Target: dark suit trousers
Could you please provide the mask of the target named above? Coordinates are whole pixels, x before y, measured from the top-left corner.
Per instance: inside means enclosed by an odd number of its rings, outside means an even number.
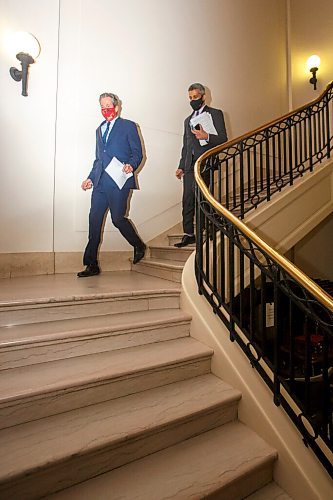
[[[183,179],[183,187],[182,210],[183,228],[183,232],[190,235],[194,234],[194,227],[195,205],[195,185],[194,170],[190,171],[184,172]],[[203,180],[209,188],[209,172],[204,172],[202,175]]]
[[[101,239],[101,233],[106,212],[109,208],[113,225],[118,228],[120,232],[129,243],[133,246],[139,246],[143,244],[131,223],[125,216],[130,189],[123,188],[122,191],[116,188],[112,189],[104,189],[99,186],[92,191],[91,206],[89,217],[89,239],[84,253],[83,262],[85,266],[93,264],[97,264],[97,259],[98,249]]]
[[[184,172],[183,179],[183,187],[182,210],[183,230],[184,234],[188,234],[190,235],[194,234],[194,225],[195,203],[195,190],[194,171],[188,171]]]

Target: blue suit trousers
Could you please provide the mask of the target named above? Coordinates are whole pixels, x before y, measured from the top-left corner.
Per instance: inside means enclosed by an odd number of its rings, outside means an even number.
[[[125,215],[127,210],[128,198],[131,190],[124,188],[121,190],[117,188],[110,189],[109,187],[106,189],[99,185],[93,189],[91,201],[91,207],[89,215],[89,239],[84,253],[83,262],[85,266],[98,264],[97,258],[98,250],[101,240],[101,235],[106,212],[110,209],[111,218],[113,225],[118,228],[120,232],[132,247],[143,245],[143,243],[134,228],[131,222]]]

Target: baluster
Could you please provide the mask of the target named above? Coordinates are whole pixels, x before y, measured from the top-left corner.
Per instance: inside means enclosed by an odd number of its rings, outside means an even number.
[[[278,144],[278,179],[280,180],[282,177],[282,169],[281,144],[281,132],[279,132],[277,136]]]
[[[246,201],[250,200],[251,196],[251,155],[251,151],[249,147],[247,150],[247,182],[248,186],[247,191],[247,199]]]
[[[298,123],[295,123],[294,128],[293,140],[294,164],[293,162],[294,167],[291,168],[293,176],[293,180],[295,175],[296,178],[298,175],[297,167],[299,166],[298,159]]]
[[[240,288],[239,295],[239,308],[240,306],[239,319],[241,328],[246,328],[249,326],[245,324],[244,319],[244,307],[245,309],[244,300],[244,290],[245,286],[244,273],[244,255],[243,250],[244,249],[240,248],[239,257]]]
[[[264,187],[263,170],[263,145],[262,140],[259,145],[260,154],[259,159],[259,165],[260,187],[260,191],[263,191]]]
[[[308,117],[309,130],[308,134],[309,140],[309,152],[310,166],[310,170],[312,173],[313,169],[313,143],[312,118],[311,109],[308,110],[309,119]]]
[[[272,137],[272,167],[273,165],[272,172],[272,177],[275,184],[276,181],[276,144],[277,136],[274,134]]]
[[[222,161],[220,159],[218,155],[217,156],[217,166],[218,164],[217,175],[218,175],[217,182],[218,201],[222,204],[223,203],[222,198],[222,169],[221,165]]]
[[[330,129],[330,123],[329,106],[329,102],[327,94],[325,97],[326,105],[325,104],[326,117],[326,154],[327,158],[330,158],[330,136],[331,138]]]
[[[256,295],[255,280],[254,265],[252,261],[250,261],[250,340],[252,341],[254,337],[256,329],[255,328],[255,313],[257,299],[256,301]]]
[[[229,330],[230,338],[233,342],[234,338],[234,304],[235,284],[234,279],[235,281],[235,271],[234,266],[235,262],[234,257],[235,259],[234,252],[235,248],[234,247],[234,231],[233,226],[228,227],[229,249],[229,274],[228,272],[229,280],[229,303],[230,325]]]
[[[289,179],[289,184],[293,186],[293,171],[292,167],[293,151],[293,147],[292,138],[293,128],[292,124],[291,119],[288,119],[289,126],[288,133],[288,150],[289,154],[288,159],[289,163],[288,167]]]
[[[314,156],[317,155],[318,151],[317,131],[317,113],[314,113],[313,116],[313,134],[314,146],[314,150],[313,154]]]
[[[270,191],[271,188],[270,183],[270,158],[269,135],[269,131],[266,131],[265,147],[266,159],[266,198],[268,202],[270,199],[271,192]]]
[[[286,129],[284,129],[282,133],[283,152],[283,175],[284,177],[287,173],[287,144],[286,133]]]
[[[239,146],[240,150],[240,163],[239,167],[240,171],[240,218],[243,219],[244,217],[244,164],[243,153],[244,155],[243,146],[244,148],[243,143],[242,141]]]
[[[303,124],[304,124],[303,120],[299,122],[299,163],[300,165],[303,164],[304,160],[303,153]]]
[[[257,194],[258,190],[258,185],[257,166],[257,146],[255,145],[253,150],[254,162],[254,167],[253,171],[254,183],[253,196]]]
[[[303,135],[304,153],[304,162],[307,166],[308,162],[308,141],[307,128],[307,124],[308,120],[307,115],[304,119],[303,126]]]
[[[226,197],[225,202],[226,207],[229,211],[230,208],[229,203],[229,159],[226,160],[225,179],[225,188],[226,192],[225,193]]]
[[[232,208],[235,209],[237,202],[237,194],[236,175],[236,156],[233,156],[232,161]]]
[[[226,272],[226,268],[225,245],[225,234],[223,230],[221,230],[220,233],[221,237],[220,250],[220,257],[221,255],[220,263],[221,261],[220,268],[220,272],[221,294],[221,298],[223,303],[225,304],[226,299],[225,294],[225,282],[227,274]]]

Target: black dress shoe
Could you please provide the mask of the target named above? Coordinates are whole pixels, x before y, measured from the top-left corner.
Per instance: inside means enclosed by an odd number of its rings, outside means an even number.
[[[100,273],[100,269],[99,269],[98,265],[88,265],[85,270],[82,271],[77,273],[77,276],[80,277],[88,277],[92,276],[97,275]]]
[[[146,249],[146,245],[144,244],[137,246],[134,247],[134,253],[133,264],[136,264],[144,257]]]
[[[185,234],[182,238],[182,240],[178,243],[174,244],[175,247],[180,248],[187,246],[187,245],[195,243],[195,237],[193,234],[192,236]]]

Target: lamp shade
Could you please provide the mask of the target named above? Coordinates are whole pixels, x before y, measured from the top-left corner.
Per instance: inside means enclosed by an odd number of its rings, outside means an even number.
[[[306,64],[309,71],[311,71],[312,68],[319,68],[320,64],[320,57],[317,55],[313,55],[309,57]]]
[[[10,52],[15,56],[19,53],[27,53],[35,59],[39,56],[41,48],[38,40],[30,33],[21,31],[13,33],[8,37],[7,41],[8,47]]]

